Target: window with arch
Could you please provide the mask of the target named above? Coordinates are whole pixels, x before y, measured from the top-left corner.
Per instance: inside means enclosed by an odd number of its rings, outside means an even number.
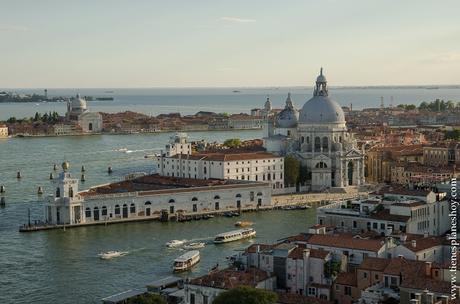
[[[320,163],[317,163],[315,167],[318,168],[327,168],[327,164],[323,162],[318,162]]]
[[[197,197],[193,197],[192,200],[193,201],[198,201],[198,198]]]
[[[217,195],[213,198],[216,199],[220,199],[220,197],[221,196]]]
[[[310,137],[308,136],[307,135],[306,140],[307,144],[311,143],[310,142]]]
[[[85,217],[87,218],[91,218],[91,210],[88,206],[85,210]]]
[[[263,195],[262,192],[258,192],[257,195],[258,196],[262,196]]]
[[[145,205],[151,205],[151,203],[152,202],[149,201],[145,202]]]
[[[237,193],[239,194],[236,194],[236,198],[241,198],[242,197],[241,194]]]
[[[170,199],[169,202],[170,203],[175,203],[175,200],[174,199]]]
[[[120,213],[120,206],[119,205],[115,205],[115,215],[119,215]]]
[[[134,203],[131,203],[130,206],[130,213],[136,213],[136,208]]]
[[[106,206],[102,206],[102,213],[101,211],[102,216],[107,216],[107,207]]]
[[[56,190],[56,197],[59,198],[60,196],[60,190],[59,186]]]
[[[94,207],[93,212],[93,217],[95,221],[99,220],[99,209],[96,205],[96,207]]]
[[[321,146],[321,142],[320,137],[315,137],[315,141],[314,144],[315,150],[320,150]]]
[[[69,187],[69,197],[73,198],[74,194],[73,189],[72,187]]]
[[[329,146],[329,142],[328,137],[323,137],[323,141],[322,144],[323,150],[328,150]]]
[[[301,143],[303,144],[305,141],[305,139],[303,135],[301,138]]]

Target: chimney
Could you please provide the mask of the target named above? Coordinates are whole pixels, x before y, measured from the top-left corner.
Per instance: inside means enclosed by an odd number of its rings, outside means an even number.
[[[427,277],[431,277],[431,275],[432,263],[427,261],[426,263],[425,261],[425,274]]]
[[[416,248],[416,240],[412,240],[411,242],[411,246],[414,248]]]
[[[400,238],[401,242],[406,242],[407,240],[407,235],[405,234],[401,234]]]
[[[304,249],[303,252],[303,258],[305,259],[309,258],[310,254],[310,249]]]
[[[424,238],[427,238],[429,236],[427,231],[425,231],[424,234]]]

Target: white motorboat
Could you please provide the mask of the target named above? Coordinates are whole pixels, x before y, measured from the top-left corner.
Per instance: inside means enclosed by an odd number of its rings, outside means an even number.
[[[185,244],[186,240],[172,240],[166,243],[166,245],[167,247],[172,248],[181,246]]]
[[[174,260],[174,264],[173,267],[174,272],[178,272],[185,271],[190,269],[200,261],[200,255],[199,251],[195,250],[193,250],[187,252]]]
[[[202,242],[192,242],[194,243],[190,243],[183,246],[183,248],[188,250],[193,249],[197,249],[204,248],[206,245],[206,243]]]
[[[109,251],[98,254],[98,256],[102,259],[110,259],[123,256],[127,254],[127,252],[119,251]]]
[[[213,242],[217,244],[230,242],[239,240],[252,237],[256,235],[256,232],[254,228],[244,228],[246,229],[241,229],[223,233],[216,235],[216,236]]]

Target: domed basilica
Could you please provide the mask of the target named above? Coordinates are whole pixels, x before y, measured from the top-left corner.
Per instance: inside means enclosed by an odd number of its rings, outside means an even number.
[[[87,101],[78,94],[75,97],[68,101],[67,106],[67,111],[66,116],[67,120],[76,122],[81,129],[84,133],[98,133],[102,131],[102,126],[103,122],[101,113],[95,112],[91,112],[87,107]]]
[[[347,130],[344,112],[339,104],[330,98],[326,79],[321,68],[320,74],[317,78],[312,98],[305,103],[300,111],[295,109],[289,93],[286,102],[285,108],[279,113],[265,115],[264,136],[264,145],[267,151],[285,155],[291,155],[297,158],[302,164],[302,170],[306,170],[307,183],[312,191],[320,191],[332,188],[343,188],[353,186],[361,186],[364,182],[364,153],[358,149],[356,141]],[[264,108],[268,111],[271,105],[267,105],[267,101]]]

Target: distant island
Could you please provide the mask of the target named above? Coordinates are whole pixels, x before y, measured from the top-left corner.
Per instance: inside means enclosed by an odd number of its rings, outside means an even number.
[[[0,103],[29,103],[52,102],[66,102],[70,100],[70,97],[66,96],[60,96],[48,97],[46,89],[43,95],[34,93],[32,94],[19,94],[12,92],[0,91]],[[99,97],[87,96],[83,97],[88,101],[95,101],[93,100],[102,101],[111,101],[115,98],[110,96]]]

